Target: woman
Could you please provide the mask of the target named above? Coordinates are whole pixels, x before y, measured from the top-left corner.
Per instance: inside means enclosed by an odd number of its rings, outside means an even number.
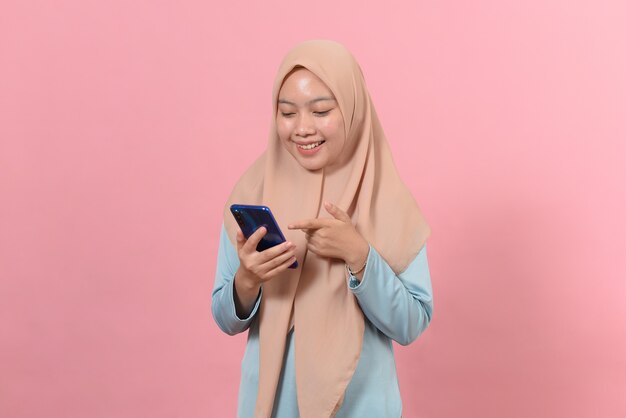
[[[342,45],[331,41],[308,41],[293,47],[281,64],[273,86],[273,120],[267,149],[239,180],[225,206],[212,306],[213,317],[223,331],[232,335],[249,329],[239,392],[238,417],[400,417],[402,408],[393,354],[392,339],[403,345],[411,343],[429,325],[433,306],[425,243],[430,231],[408,189],[399,178],[384,135],[356,61]],[[269,205],[288,241],[259,253],[254,249],[266,230],[261,227],[246,241],[228,209],[232,203]],[[287,269],[297,259],[301,267]]]

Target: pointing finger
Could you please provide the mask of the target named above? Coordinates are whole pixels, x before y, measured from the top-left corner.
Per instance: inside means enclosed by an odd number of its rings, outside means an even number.
[[[311,219],[299,221],[293,223],[288,225],[288,229],[318,229],[326,225],[323,219],[319,219],[315,218],[316,219]]]

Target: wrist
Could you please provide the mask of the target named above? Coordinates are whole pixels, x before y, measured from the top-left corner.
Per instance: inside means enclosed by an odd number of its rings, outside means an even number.
[[[237,272],[235,276],[235,284],[237,288],[241,291],[248,293],[258,293],[261,286],[259,282],[254,279],[254,274],[244,269],[240,268]]]
[[[361,238],[360,242],[350,254],[345,257],[344,261],[352,271],[358,271],[366,263],[369,253],[369,244],[365,239]]]

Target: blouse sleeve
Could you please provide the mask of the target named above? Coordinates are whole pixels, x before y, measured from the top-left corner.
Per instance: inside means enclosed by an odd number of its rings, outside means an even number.
[[[234,278],[239,266],[239,260],[236,250],[228,238],[225,228],[222,226],[218,251],[216,274],[213,292],[212,293],[212,314],[215,321],[221,330],[230,335],[234,335],[242,332],[248,329],[258,309],[262,295],[262,290],[260,291],[252,311],[247,317],[243,318],[238,317],[236,311],[234,297]]]
[[[390,338],[402,345],[407,345],[415,340],[429,325],[433,311],[433,300],[432,289],[428,265],[426,245],[424,245],[418,254],[408,267],[401,273],[396,275],[388,264],[371,245],[365,271],[360,282],[353,276],[349,275],[348,286],[356,297],[361,308],[368,319],[382,332]]]

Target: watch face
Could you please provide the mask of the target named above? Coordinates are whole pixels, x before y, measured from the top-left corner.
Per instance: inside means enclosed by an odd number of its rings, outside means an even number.
[[[352,289],[353,288],[357,287],[360,283],[360,281],[355,277],[351,277],[349,283],[349,285]]]
[[[354,288],[358,286],[360,283],[360,281],[357,276],[354,275],[346,263],[346,269],[348,273],[349,277],[349,286],[350,288]]]

